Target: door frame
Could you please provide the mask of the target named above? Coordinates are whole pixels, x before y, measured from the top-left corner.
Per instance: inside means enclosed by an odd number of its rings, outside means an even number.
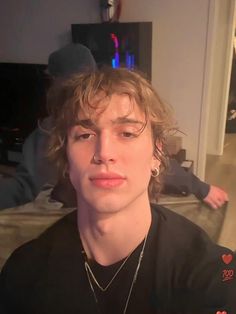
[[[233,49],[233,44],[235,25],[235,16],[236,0],[219,1],[217,0],[209,0],[208,29],[206,39],[205,62],[205,66],[202,97],[201,116],[200,122],[197,164],[197,175],[204,180],[205,175],[206,157],[207,154],[222,155],[224,147],[225,129],[228,104],[229,89],[232,63]],[[227,18],[227,23],[224,24],[225,29],[225,33],[221,31],[221,20],[220,20],[223,10],[228,13]],[[215,93],[217,87],[218,96],[215,100]],[[212,118],[216,123],[212,125]]]

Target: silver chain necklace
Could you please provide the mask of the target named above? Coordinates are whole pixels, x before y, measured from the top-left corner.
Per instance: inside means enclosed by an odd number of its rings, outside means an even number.
[[[125,259],[112,278],[108,284],[104,287],[101,286],[97,280],[90,267],[87,261],[85,261],[85,266],[86,272],[90,272],[89,273],[99,289],[104,292],[107,290],[114,280],[125,264],[129,257],[130,257],[131,253],[125,258]]]
[[[98,305],[98,300],[92,283],[91,278],[92,278],[94,282],[101,291],[105,292],[110,286],[121,270],[132,253],[132,251],[126,258],[108,284],[103,288],[98,282],[89,265],[86,259],[84,264],[86,272],[90,287],[93,293],[95,301]],[[131,295],[134,285],[136,281],[139,270],[144,253],[145,245],[146,245],[147,235],[146,235],[144,239],[144,241],[141,252],[140,253],[137,266],[133,277],[132,281],[127,298],[125,304],[124,311],[123,309],[123,314],[126,314],[127,309]]]

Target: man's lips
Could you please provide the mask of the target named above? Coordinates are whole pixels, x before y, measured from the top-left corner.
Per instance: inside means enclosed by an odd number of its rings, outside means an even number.
[[[92,176],[89,177],[90,181],[96,186],[102,188],[110,188],[117,187],[124,183],[124,182],[126,179],[125,177],[115,173],[102,173]]]

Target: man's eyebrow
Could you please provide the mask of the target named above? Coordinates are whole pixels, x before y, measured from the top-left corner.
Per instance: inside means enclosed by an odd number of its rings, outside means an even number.
[[[139,124],[140,126],[144,126],[145,124],[145,122],[140,120],[132,119],[134,118],[124,117],[120,117],[112,121],[113,124]]]
[[[94,129],[95,125],[91,119],[84,119],[82,120],[78,120],[78,123],[77,121],[76,125],[81,126],[87,128],[91,128],[93,127]]]
[[[144,127],[145,123],[146,124],[144,121],[138,120],[132,118],[126,117],[119,117],[114,120],[111,121],[113,125],[119,124],[129,124],[140,125],[140,127]],[[82,120],[77,120],[79,121],[75,124],[78,126],[81,126],[85,128],[97,128],[96,122],[95,124],[91,119],[80,119]]]

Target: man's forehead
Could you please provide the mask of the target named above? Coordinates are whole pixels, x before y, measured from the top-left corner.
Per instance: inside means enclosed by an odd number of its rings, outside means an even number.
[[[79,110],[78,115],[78,121],[85,121],[89,123],[89,120],[94,123],[97,123],[102,120],[108,120],[113,123],[128,123],[142,122],[142,123],[146,121],[146,115],[137,104],[134,99],[130,99],[129,95],[119,95],[115,94],[110,97],[106,97],[99,101],[91,104],[91,106],[87,106]]]

